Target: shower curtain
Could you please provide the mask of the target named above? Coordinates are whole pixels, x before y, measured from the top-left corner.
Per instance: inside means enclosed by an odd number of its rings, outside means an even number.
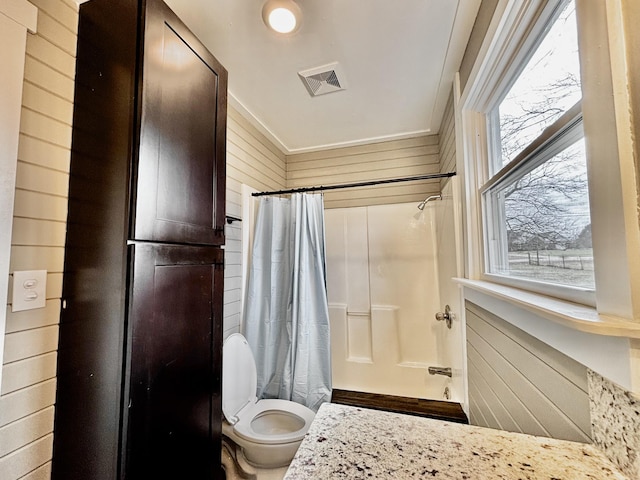
[[[324,220],[323,198],[321,194],[293,194],[290,198],[262,197],[258,209],[245,307],[244,332],[255,358],[258,378],[257,398],[280,398],[303,404],[315,411],[331,398],[331,376],[329,319],[326,288]]]

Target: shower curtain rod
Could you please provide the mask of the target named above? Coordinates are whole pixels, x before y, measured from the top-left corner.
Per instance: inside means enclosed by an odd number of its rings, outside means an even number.
[[[260,192],[250,194],[255,197],[259,196],[280,195],[330,190],[361,187],[378,185],[381,184],[423,180],[446,178],[455,176],[457,172],[447,172],[449,173],[429,174],[416,176],[382,180],[371,181],[346,184],[306,187],[284,190]]]

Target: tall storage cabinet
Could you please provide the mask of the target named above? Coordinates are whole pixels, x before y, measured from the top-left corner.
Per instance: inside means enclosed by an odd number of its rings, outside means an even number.
[[[161,0],[91,0],[80,6],[74,119],[62,307],[60,331],[52,477],[56,480],[212,479],[220,477],[221,425],[221,367],[223,266],[227,72]]]

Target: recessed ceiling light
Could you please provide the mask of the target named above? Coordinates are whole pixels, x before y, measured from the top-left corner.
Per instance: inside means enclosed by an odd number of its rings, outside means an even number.
[[[301,8],[292,0],[269,0],[263,5],[262,14],[263,20],[268,27],[279,33],[285,34],[294,32],[299,28],[301,20]]]

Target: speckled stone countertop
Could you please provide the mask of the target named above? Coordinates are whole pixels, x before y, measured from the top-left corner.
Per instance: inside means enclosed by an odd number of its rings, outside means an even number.
[[[505,479],[531,480],[612,479],[629,480],[594,446],[417,417],[333,404],[323,404],[285,475],[285,480],[313,479],[331,480],[339,479],[394,478],[398,479],[419,478],[484,480]]]

